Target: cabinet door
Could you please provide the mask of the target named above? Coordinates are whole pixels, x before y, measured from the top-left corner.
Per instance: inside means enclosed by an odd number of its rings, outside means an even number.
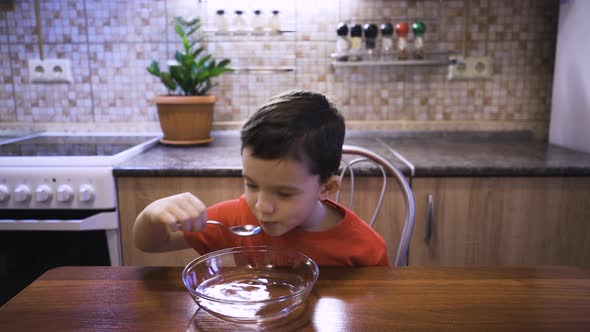
[[[198,253],[191,249],[167,253],[145,253],[135,248],[132,234],[133,224],[138,214],[149,204],[156,199],[171,195],[188,191],[194,193],[207,205],[228,199],[239,197],[243,191],[243,183],[241,178],[174,177],[170,178],[160,177],[123,177],[117,179],[119,202],[119,211],[124,265],[171,266],[183,266],[191,260],[197,257]],[[404,210],[403,199],[395,183],[391,182],[390,189],[386,194],[380,213],[375,223],[375,228],[382,236],[388,245],[388,255],[391,261],[395,258],[400,235],[403,224]],[[379,198],[382,178],[370,177],[357,177],[355,185],[355,192],[353,209],[364,220],[369,221]],[[348,205],[349,198],[346,181],[339,201],[344,205]]]
[[[561,265],[590,266],[590,177],[561,177],[485,178],[417,178],[412,182],[417,206],[416,223],[410,250],[410,265],[456,265]],[[434,208],[432,226],[428,221],[428,195],[432,195]],[[429,228],[432,234],[428,240]]]
[[[401,234],[403,228],[405,208],[402,194],[397,184],[393,178],[389,177],[382,205],[373,227],[383,238],[386,241],[388,257],[391,264],[394,261],[397,251]],[[382,183],[383,181],[381,177],[365,176],[356,176],[354,186],[354,196],[352,209],[360,218],[369,223],[372,217],[381,194]],[[339,199],[339,203],[350,208],[350,180],[348,177],[343,180]]]
[[[134,247],[132,230],[134,222],[137,216],[145,207],[156,199],[184,192],[192,192],[208,206],[223,200],[239,197],[243,191],[243,181],[241,177],[226,178],[222,177],[122,177],[117,179],[121,238],[123,254],[123,265],[157,266],[184,266],[191,260],[199,256],[195,250],[191,249],[166,253],[145,253]]]

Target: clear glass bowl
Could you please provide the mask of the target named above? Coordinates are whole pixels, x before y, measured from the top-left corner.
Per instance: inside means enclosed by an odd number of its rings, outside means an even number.
[[[282,319],[298,311],[304,304],[319,275],[319,269],[316,263],[304,254],[291,250],[268,247],[237,247],[211,252],[190,262],[183,270],[182,279],[191,296],[202,309],[219,318],[238,323],[267,323]]]

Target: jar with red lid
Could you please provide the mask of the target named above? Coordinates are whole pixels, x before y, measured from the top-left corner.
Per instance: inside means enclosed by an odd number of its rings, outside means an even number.
[[[400,22],[395,25],[395,30],[397,37],[397,57],[400,61],[408,58],[408,40],[409,26],[407,22]]]

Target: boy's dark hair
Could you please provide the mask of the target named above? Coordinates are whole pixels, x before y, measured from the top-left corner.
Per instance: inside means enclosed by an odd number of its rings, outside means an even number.
[[[261,106],[257,112],[251,116],[242,128],[241,133],[242,150],[246,147],[250,148],[254,157],[267,160],[288,158],[307,163],[310,173],[314,175],[318,174],[322,183],[339,170],[340,162],[345,133],[345,124],[342,116],[330,101],[323,95],[317,92],[302,90],[293,90],[273,96],[268,102]]]

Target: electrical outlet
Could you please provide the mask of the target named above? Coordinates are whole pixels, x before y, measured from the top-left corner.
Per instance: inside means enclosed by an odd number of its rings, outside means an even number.
[[[491,77],[492,69],[492,62],[490,57],[466,57],[468,58],[457,57],[453,64],[449,65],[448,78],[450,80],[467,80],[488,79]]]
[[[31,83],[72,83],[71,65],[69,59],[46,59],[42,60],[38,59],[29,59],[28,62],[29,77]]]

